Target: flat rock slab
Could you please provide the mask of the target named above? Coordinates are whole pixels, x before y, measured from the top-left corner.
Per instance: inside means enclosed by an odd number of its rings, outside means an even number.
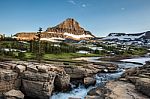
[[[24,99],[24,94],[19,90],[11,90],[7,92],[4,94],[4,99]]]
[[[119,81],[110,81],[112,82],[108,82],[106,85],[107,88],[111,90],[111,92],[109,96],[107,96],[113,99],[150,99],[147,97],[135,90],[135,86],[133,84],[125,82]]]

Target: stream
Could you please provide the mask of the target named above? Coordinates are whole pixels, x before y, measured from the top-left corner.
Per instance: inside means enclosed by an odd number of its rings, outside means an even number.
[[[91,86],[87,88],[83,87],[85,86],[79,85],[79,87],[75,88],[73,88],[73,90],[68,92],[64,92],[63,94],[63,92],[53,93],[53,94],[50,99],[69,99],[67,98],[72,97],[84,99],[84,98],[87,94],[87,92],[93,88],[98,87],[96,86],[101,86],[103,85],[110,80],[114,80],[118,78],[122,75],[125,70],[125,68],[131,68],[141,66],[143,66],[142,64],[146,64],[144,63],[149,60],[150,60],[150,57],[142,57],[138,58],[126,59],[120,60],[120,62],[110,62],[113,63],[118,64],[119,67],[117,72],[115,73],[99,73],[95,75],[96,83],[96,85],[95,86]],[[97,59],[101,58],[99,57],[86,57],[82,58],[83,57],[75,59],[76,60],[85,60],[91,62],[104,62]],[[141,63],[141,64],[140,66],[140,64],[136,64],[136,63]]]

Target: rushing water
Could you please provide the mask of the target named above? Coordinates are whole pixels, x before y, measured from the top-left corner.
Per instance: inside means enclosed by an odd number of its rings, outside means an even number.
[[[98,86],[100,86],[106,83],[107,81],[112,80],[113,80],[120,77],[124,71],[124,68],[129,68],[134,67],[141,66],[143,65],[138,65],[134,63],[127,63],[128,62],[137,62],[142,64],[146,63],[144,62],[150,60],[150,58],[147,58],[143,57],[141,58],[127,59],[121,60],[122,62],[115,62],[115,64],[118,64],[119,68],[118,67],[118,72],[116,73],[99,73],[95,75],[96,83],[96,85],[94,86],[88,87],[90,88],[85,88],[84,86],[80,85],[79,87],[75,88],[71,91],[63,93],[62,92],[56,93],[53,94],[51,98],[52,99],[68,99],[70,97],[80,98],[84,99],[84,98],[87,94],[87,93],[89,90]],[[98,59],[101,57],[88,57],[86,58],[80,58],[76,59],[76,60],[80,59],[78,60],[84,60],[92,62],[101,62],[96,59]],[[124,61],[126,62],[125,64]]]

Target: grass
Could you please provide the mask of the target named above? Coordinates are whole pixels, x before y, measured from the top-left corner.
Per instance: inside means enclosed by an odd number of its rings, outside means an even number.
[[[84,57],[89,57],[96,56],[100,56],[97,54],[86,54],[72,53],[63,53],[59,54],[46,54],[44,55],[44,59],[57,59],[70,60],[73,58]]]
[[[25,54],[25,58],[28,59],[34,59],[35,57],[36,56],[32,53],[28,53],[30,52],[26,53]]]
[[[72,59],[73,58],[84,57],[88,57],[101,56],[97,54],[87,54],[73,53],[62,53],[60,54],[44,54],[43,56],[43,60],[60,60],[71,61]],[[36,55],[35,57],[35,54],[29,52],[25,52],[27,53],[23,53],[25,54],[24,59],[30,60],[31,59],[35,59]],[[14,52],[14,54],[17,58],[18,55],[18,52]]]

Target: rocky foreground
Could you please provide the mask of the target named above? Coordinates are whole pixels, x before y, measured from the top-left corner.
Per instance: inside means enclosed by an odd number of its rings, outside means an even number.
[[[86,95],[85,99],[149,99],[150,97],[150,62],[147,62],[146,65],[142,66],[143,67],[138,67],[126,70],[126,71],[122,76],[122,77],[115,81],[110,81],[102,88],[103,87],[98,87],[93,89],[89,91],[87,97]]]
[[[103,72],[106,70],[109,72],[114,72],[118,69],[117,65],[109,64],[98,64],[88,63],[84,64],[74,63],[62,63],[64,62],[49,63],[51,64],[45,63],[28,62],[24,61],[3,61],[5,62],[0,62],[0,98],[9,99],[22,99],[26,96],[38,99],[47,99],[51,96],[53,91],[66,91],[70,89],[70,83],[78,84],[79,82],[85,84],[85,86],[89,86],[90,85],[95,84],[96,81],[91,76],[99,72]]]

